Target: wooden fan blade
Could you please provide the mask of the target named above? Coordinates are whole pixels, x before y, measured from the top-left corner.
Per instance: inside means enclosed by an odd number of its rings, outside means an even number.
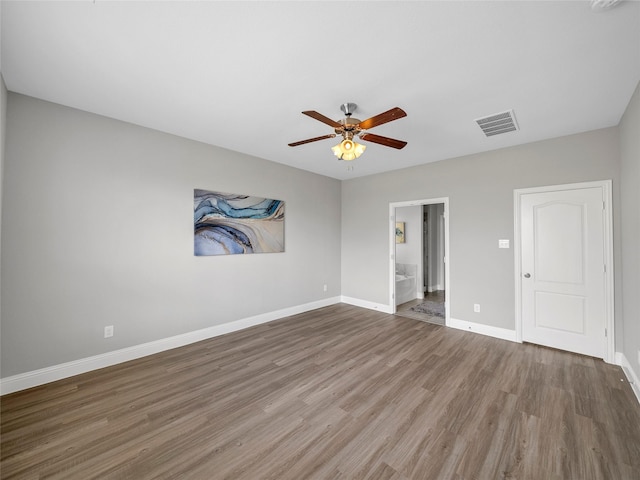
[[[325,139],[337,137],[336,136],[335,132],[334,134],[330,134],[318,137],[308,139],[288,144],[288,145],[292,147],[302,145],[308,143],[317,141]]]
[[[407,142],[394,139],[369,133],[364,133],[359,136],[362,140],[368,141],[397,149],[401,149],[408,144]]]
[[[326,124],[331,126],[336,129],[342,129],[343,125],[319,113],[315,111],[303,111],[302,113]]]
[[[406,112],[399,108],[398,106],[387,111],[375,116],[365,120],[359,123],[358,127],[363,130],[367,130],[382,124],[407,116]]]

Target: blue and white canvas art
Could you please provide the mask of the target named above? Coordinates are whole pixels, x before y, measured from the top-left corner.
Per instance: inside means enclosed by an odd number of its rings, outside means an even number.
[[[194,189],[194,255],[200,256],[284,252],[284,201],[245,195],[225,193]]]

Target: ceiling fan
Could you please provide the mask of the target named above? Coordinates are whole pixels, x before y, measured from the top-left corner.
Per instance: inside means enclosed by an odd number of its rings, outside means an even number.
[[[401,149],[406,146],[407,142],[374,134],[368,133],[369,129],[406,116],[406,112],[400,108],[396,107],[363,121],[352,117],[353,112],[357,109],[356,103],[344,103],[339,107],[345,115],[343,120],[335,121],[315,111],[303,111],[302,113],[334,128],[334,133],[287,144],[292,147],[331,138],[341,135],[343,139],[341,143],[331,148],[335,155],[341,160],[352,160],[359,157],[365,150],[366,146],[356,143],[353,137],[358,137],[363,140],[397,149]]]

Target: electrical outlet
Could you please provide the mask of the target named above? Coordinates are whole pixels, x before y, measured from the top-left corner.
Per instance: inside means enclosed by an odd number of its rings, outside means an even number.
[[[105,326],[104,329],[104,338],[106,338],[113,337],[114,333],[114,326],[112,325],[110,326]]]
[[[480,312],[480,305],[475,303],[473,308],[476,313]]]
[[[326,292],[328,288],[326,283],[325,285],[324,283],[323,290],[325,292]]]

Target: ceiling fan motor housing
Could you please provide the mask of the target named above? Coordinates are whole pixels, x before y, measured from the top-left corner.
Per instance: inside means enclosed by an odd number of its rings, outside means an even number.
[[[335,129],[335,133],[343,135],[346,138],[352,138],[356,134],[360,132],[360,129],[356,127],[362,122],[358,119],[349,117],[347,117],[337,122],[341,124],[345,127]]]

